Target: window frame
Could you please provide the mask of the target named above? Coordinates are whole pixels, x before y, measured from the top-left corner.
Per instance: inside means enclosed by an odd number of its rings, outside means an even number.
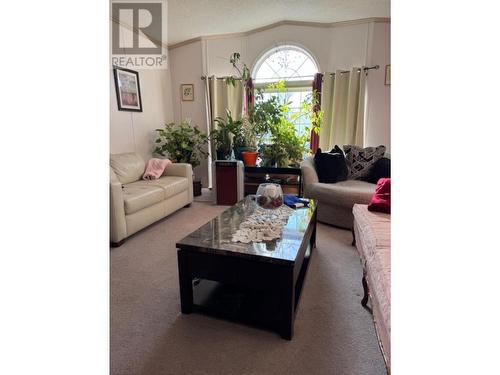
[[[320,72],[320,67],[314,55],[305,48],[299,45],[288,43],[282,45],[276,46],[269,49],[262,53],[260,57],[255,61],[251,74],[255,88],[264,88],[271,83],[276,82],[280,80],[284,80],[287,87],[298,87],[310,84],[311,85],[315,75],[309,76],[300,76],[296,77],[305,79],[287,79],[292,77],[282,77],[278,79],[271,80],[271,77],[264,82],[258,82],[256,77],[259,70],[269,57],[282,50],[291,50],[299,52],[305,55],[316,67],[316,72]]]

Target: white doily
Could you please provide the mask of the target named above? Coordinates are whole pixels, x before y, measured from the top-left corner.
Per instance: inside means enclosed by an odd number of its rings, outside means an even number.
[[[238,242],[245,243],[267,241],[273,240],[279,238],[281,235],[282,229],[287,222],[289,217],[294,211],[294,210],[285,205],[283,205],[277,209],[272,211],[272,217],[267,216],[267,210],[257,207],[254,213],[241,223],[238,230],[232,235],[232,242]]]

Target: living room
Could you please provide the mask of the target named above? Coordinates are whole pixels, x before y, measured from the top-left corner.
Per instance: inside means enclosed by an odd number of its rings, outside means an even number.
[[[496,338],[500,333],[494,307],[496,252],[495,183],[481,186],[481,195],[457,183],[467,169],[483,175],[490,173],[488,165],[458,155],[455,163],[435,156],[460,144],[477,145],[494,161],[495,137],[486,136],[476,123],[489,124],[495,111],[495,93],[480,96],[498,86],[498,78],[457,80],[464,73],[449,61],[460,56],[462,65],[477,65],[476,57],[494,62],[495,53],[471,42],[457,17],[446,22],[454,37],[442,28],[450,4],[421,3],[418,8],[383,0],[248,1],[112,0],[79,4],[78,15],[50,21],[43,15],[67,8],[68,3],[34,3],[28,17],[30,27],[10,38],[8,56],[26,56],[20,46],[30,45],[37,60],[5,58],[6,125],[22,122],[26,154],[19,152],[20,127],[7,126],[3,152],[14,161],[5,166],[7,216],[0,276],[6,303],[2,313],[2,373],[68,373],[125,375],[184,374],[347,374],[496,373]],[[493,11],[475,26],[482,41],[494,33]],[[16,182],[21,166],[28,166],[37,185]],[[29,85],[20,85],[16,70],[31,71]],[[43,88],[43,95],[27,96],[20,86]],[[470,18],[480,10],[463,7],[459,10]],[[463,43],[475,54],[462,55]]]
[[[364,204],[367,208],[381,178],[390,179],[390,30],[389,3],[376,5],[369,17],[349,16],[340,20],[328,2],[319,2],[313,7],[279,8],[282,20],[263,22],[271,8],[259,11],[246,4],[248,11],[260,12],[260,21],[246,18],[240,7],[222,14],[217,7],[197,5],[198,15],[174,2],[168,2],[167,67],[131,69],[130,60],[114,59],[110,76],[111,230],[111,373],[159,373],[165,365],[171,373],[221,373],[235,373],[239,367],[253,367],[243,361],[232,367],[209,360],[215,353],[207,349],[197,362],[191,362],[192,343],[186,342],[174,361],[171,346],[157,348],[163,357],[148,364],[153,343],[146,332],[164,332],[177,324],[180,309],[186,316],[194,311],[248,325],[249,334],[226,334],[218,339],[227,352],[247,358],[260,327],[279,333],[260,340],[258,345],[272,345],[283,338],[295,342],[294,348],[306,346],[317,352],[336,336],[340,346],[364,347],[367,355],[357,362],[351,353],[336,352],[310,369],[288,349],[287,366],[270,367],[271,354],[251,370],[258,373],[312,372],[384,373],[390,369],[390,297],[383,291],[384,332],[377,332],[374,322],[382,317],[377,305],[373,314],[371,305],[363,305],[362,263],[352,248],[353,204]],[[356,290],[335,315],[344,317],[323,338],[300,334],[299,311],[313,308],[306,298],[310,271],[315,273],[320,284],[340,284]],[[308,249],[297,243],[291,272],[305,276],[293,277],[292,320],[283,328],[284,301],[275,306],[264,301],[281,298],[284,293],[279,269],[274,269],[265,284],[267,260],[285,262],[280,249],[298,236]],[[331,257],[346,256],[346,264],[337,264],[352,271],[337,280],[319,281],[326,276],[303,265],[317,266],[311,252],[323,247],[327,238],[343,250],[331,251]],[[279,196],[271,201],[305,205],[292,214],[278,208],[273,214],[259,213],[251,202],[266,198],[261,189],[277,187]],[[192,243],[215,241],[211,265],[194,272],[196,260],[188,249],[183,262],[182,242]],[[113,2],[112,34],[130,32],[120,14],[122,4]],[[232,330],[224,321],[207,319],[209,332],[197,332],[210,342],[215,339],[210,332]],[[130,316],[130,310],[156,284],[165,286],[161,289]],[[355,162],[371,158],[364,166],[364,177],[331,175],[357,172]],[[211,301],[198,306],[200,292],[217,280],[218,284],[208,293]],[[129,77],[136,84],[135,103],[125,102]],[[271,215],[260,229],[246,230],[248,220],[265,220],[266,215]],[[215,239],[203,233],[208,225],[219,227],[223,234]],[[251,284],[252,293],[224,290],[226,283],[232,287]],[[192,334],[188,331],[170,335],[168,341],[180,343]],[[326,316],[335,301],[326,298],[318,308]],[[134,327],[139,321],[148,340],[136,340]],[[390,236],[390,217],[385,207],[380,215]],[[390,263],[387,263],[383,288],[390,289]],[[326,22],[311,22],[326,10],[330,15]],[[234,341],[248,345],[248,350],[231,350]],[[342,168],[334,167],[329,156],[342,158]],[[310,221],[308,226],[291,228],[297,219]],[[362,331],[341,331],[351,324],[362,326]],[[238,262],[243,254],[255,261],[252,265]],[[315,191],[332,188],[324,200]],[[329,152],[337,144],[352,151]],[[113,50],[113,56],[127,55],[127,49]],[[167,254],[164,246],[143,246],[154,243],[169,243]],[[384,169],[368,181],[369,171]],[[267,310],[264,319],[252,308]],[[186,22],[197,24],[193,29],[180,27]],[[226,269],[239,270],[236,280]],[[234,255],[220,258],[221,249]],[[246,211],[242,217],[233,218],[240,209]],[[248,266],[255,276],[244,277]],[[203,25],[201,14],[212,21]],[[246,153],[252,153],[254,160],[245,160]],[[347,291],[341,288],[331,292],[343,294]],[[289,238],[285,233],[293,228],[294,234]],[[320,325],[329,325],[328,320],[315,322]],[[304,163],[314,157],[310,167]],[[274,150],[283,150],[284,158]],[[178,303],[163,305],[173,299]],[[156,319],[153,311],[162,312]],[[162,322],[159,326],[146,321]],[[163,304],[150,303],[163,299]],[[226,241],[237,245],[221,245]],[[356,14],[364,14],[361,7]]]

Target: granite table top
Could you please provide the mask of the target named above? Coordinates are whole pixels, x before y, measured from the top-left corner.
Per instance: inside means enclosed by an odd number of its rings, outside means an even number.
[[[316,208],[316,204],[312,199],[308,207],[298,208],[290,215],[280,237],[272,241],[254,242],[248,244],[231,242],[232,236],[239,228],[239,226],[253,211],[252,203],[244,199],[226,210],[175,244],[177,248],[190,251],[211,253],[252,259],[257,261],[286,264],[293,264],[301,247],[306,232],[313,218]]]

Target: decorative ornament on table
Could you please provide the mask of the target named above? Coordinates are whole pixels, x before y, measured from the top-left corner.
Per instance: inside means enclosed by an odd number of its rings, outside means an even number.
[[[259,185],[255,198],[256,207],[248,218],[240,224],[239,229],[232,235],[232,242],[248,243],[253,242],[269,241],[280,238],[283,228],[288,221],[289,216],[293,213],[294,210],[283,204],[283,193],[280,185],[272,183],[264,183]],[[250,207],[254,197],[250,195],[244,203]]]
[[[267,215],[267,210],[257,206],[254,212],[241,223],[237,231],[232,236],[231,242],[236,243],[238,242],[243,243],[270,241],[280,238],[284,227],[287,223],[290,215],[293,214],[294,210],[286,205],[283,205],[273,211],[272,218]]]
[[[264,183],[259,185],[256,194],[256,200],[258,205],[263,208],[267,210],[274,210],[282,206],[283,202],[283,192],[279,184],[271,183]]]

